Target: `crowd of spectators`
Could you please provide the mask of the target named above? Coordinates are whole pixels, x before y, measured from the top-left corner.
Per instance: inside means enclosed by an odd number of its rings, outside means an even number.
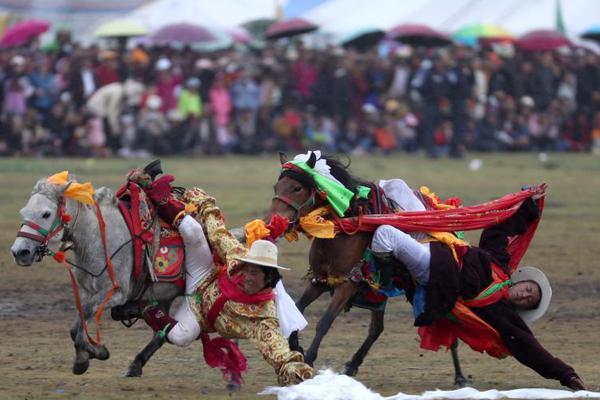
[[[54,50],[41,50],[36,41],[24,47],[0,49],[0,155],[47,156],[119,156],[128,157],[168,154],[256,154],[281,150],[300,151],[309,148],[353,154],[419,152],[431,157],[462,157],[466,151],[600,151],[600,56],[588,51],[522,53],[507,45],[477,49],[456,46],[443,49],[396,48],[383,54],[378,48],[364,53],[332,47],[320,50],[306,49],[298,40],[286,46],[268,46],[262,49],[232,49],[202,55],[189,48],[144,47],[116,50],[103,49],[95,45],[84,47],[72,42],[68,35],[63,35]]]

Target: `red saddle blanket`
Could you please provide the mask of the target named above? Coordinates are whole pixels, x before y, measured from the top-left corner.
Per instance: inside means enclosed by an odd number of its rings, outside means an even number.
[[[152,263],[152,273],[157,281],[174,283],[183,288],[185,284],[184,259],[185,254],[183,241],[177,230],[160,219],[158,228],[154,227],[154,210],[152,204],[147,198],[146,194],[136,183],[128,182],[117,191],[117,196],[119,200],[119,208],[125,220],[133,239],[134,257],[134,267],[131,275],[137,282],[141,277],[146,260],[145,253],[146,249],[152,249],[156,229],[160,229],[160,238],[158,247],[155,252],[150,258]]]

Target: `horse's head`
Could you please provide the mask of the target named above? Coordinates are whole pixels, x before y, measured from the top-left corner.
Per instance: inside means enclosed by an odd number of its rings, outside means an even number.
[[[321,204],[321,199],[317,195],[317,190],[311,177],[300,171],[288,170],[284,169],[274,187],[274,195],[272,199],[270,208],[267,212],[265,219],[268,222],[273,215],[277,214],[287,218],[290,222],[290,226],[298,222],[299,218],[307,214]],[[313,153],[307,162],[309,166],[314,167],[316,161],[316,157]],[[287,156],[283,153],[279,153],[282,166],[287,163]]]
[[[47,253],[48,245],[57,243],[62,239],[67,218],[65,218],[65,202],[63,194],[71,182],[64,185],[56,185],[50,183],[44,177],[37,182],[27,203],[19,212],[24,221],[10,250],[17,264],[23,266],[31,266],[34,261],[39,262]]]

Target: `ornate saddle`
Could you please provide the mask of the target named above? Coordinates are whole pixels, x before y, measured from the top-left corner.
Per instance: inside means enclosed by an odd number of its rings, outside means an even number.
[[[174,283],[183,288],[185,287],[184,254],[185,254],[183,241],[177,230],[157,217],[151,202],[142,188],[134,182],[129,181],[119,189],[116,195],[119,200],[119,208],[125,220],[133,239],[134,257],[134,267],[132,271],[132,277],[136,283],[136,288],[149,281],[154,282],[169,282]]]

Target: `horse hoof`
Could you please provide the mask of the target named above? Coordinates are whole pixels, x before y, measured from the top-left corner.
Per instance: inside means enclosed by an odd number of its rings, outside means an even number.
[[[95,358],[97,358],[99,360],[107,360],[110,356],[110,354],[108,350],[105,345],[101,345],[97,347],[96,347],[94,352],[95,354]]]
[[[128,370],[125,376],[128,377],[141,377],[143,372],[142,366],[134,362],[132,362],[129,366]]]
[[[463,388],[468,386],[472,383],[469,380],[462,376],[460,376],[455,378],[455,387],[459,388]]]
[[[226,388],[228,392],[235,392],[240,390],[241,386],[240,384],[232,382],[228,383],[227,382]]]
[[[75,358],[72,371],[76,375],[80,375],[84,373],[88,370],[89,366],[89,354],[86,352],[78,352]]]
[[[342,374],[352,377],[356,376],[358,372],[358,368],[350,365],[351,364],[346,364],[344,367],[343,371],[342,369]]]

